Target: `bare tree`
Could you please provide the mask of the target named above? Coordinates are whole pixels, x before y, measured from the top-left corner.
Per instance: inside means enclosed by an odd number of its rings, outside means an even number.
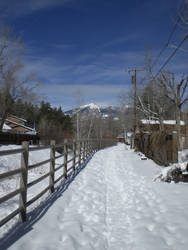
[[[165,118],[168,119],[174,109],[174,103],[172,103],[171,99],[167,99],[166,97],[166,93],[164,92],[164,88],[161,88],[161,81],[160,77],[156,78],[153,73],[153,67],[155,63],[152,59],[152,52],[150,51],[146,51],[145,54],[145,67],[147,71],[147,79],[146,77],[147,84],[142,95],[142,99],[143,103],[147,103],[148,107],[145,107],[145,114],[159,121],[160,126],[160,130],[164,130],[164,126],[163,121]],[[146,95],[147,95],[148,102],[143,101],[144,95]],[[143,111],[143,106],[142,109]]]
[[[170,72],[163,72],[161,71],[158,77],[155,77],[152,72],[152,64],[151,55],[146,55],[146,64],[148,71],[153,83],[157,86],[159,87],[161,94],[157,100],[156,99],[156,104],[158,104],[159,110],[162,110],[162,105],[164,108],[162,112],[162,119],[163,117],[163,113],[165,113],[166,106],[164,105],[166,101],[165,102],[164,96],[167,97],[170,102],[174,105],[176,113],[176,127],[178,138],[178,144],[180,151],[182,148],[182,143],[180,135],[181,131],[180,121],[181,117],[181,109],[184,104],[188,101],[188,96],[186,92],[187,87],[188,83],[188,78],[183,76],[179,79],[181,80],[176,80],[175,77],[174,73]],[[160,102],[160,96],[162,96],[163,94],[163,97]]]
[[[75,105],[76,103],[75,112],[75,120],[74,118],[75,122],[76,134],[77,141],[78,140],[81,138],[81,115],[80,111],[81,105],[83,105],[84,100],[84,96],[83,91],[81,88],[77,88],[75,92],[74,91]]]
[[[184,104],[188,101],[188,95],[186,92],[187,87],[188,83],[188,77],[181,77],[181,78],[178,82],[175,78],[174,73],[168,72],[163,72],[158,78],[159,81],[161,86],[163,89],[167,98],[171,100],[175,105],[176,109],[176,121],[177,131],[179,142],[179,147],[180,151],[182,148],[182,144],[180,136],[181,130],[181,126],[180,122],[181,118],[181,109]]]
[[[0,30],[0,105],[0,118],[1,116],[0,125],[0,131],[2,130],[4,122],[9,112],[11,112],[14,101],[18,99],[24,99],[27,101],[31,101],[34,97],[32,81],[35,75],[31,74],[24,76],[23,70],[24,66],[21,61],[21,57],[23,54],[23,45],[20,39],[12,34],[10,28],[5,27],[1,27]],[[29,87],[28,83],[32,84]]]
[[[164,131],[164,125],[163,120],[166,119],[174,119],[173,113],[174,109],[174,105],[171,100],[167,99],[165,94],[158,81],[157,80],[155,81],[150,81],[144,88],[142,92],[138,98],[139,101],[137,105],[137,109],[144,115],[146,119],[153,120],[158,120],[159,122],[161,132],[163,129]]]
[[[125,133],[132,130],[133,124],[133,110],[134,96],[134,92],[132,88],[130,88],[128,92],[121,92],[118,96],[118,100],[120,108],[119,119],[120,125],[122,132],[126,132]]]

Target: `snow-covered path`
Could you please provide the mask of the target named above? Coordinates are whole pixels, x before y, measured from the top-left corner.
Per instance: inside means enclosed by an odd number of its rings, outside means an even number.
[[[56,250],[60,249],[67,250],[89,250],[91,249],[102,250],[184,250],[188,249],[188,239],[187,235],[188,229],[188,204],[187,193],[188,185],[182,184],[170,184],[151,181],[155,174],[159,171],[157,167],[151,160],[141,161],[138,155],[126,149],[124,144],[119,145],[99,151],[94,156],[87,165],[87,166],[76,178],[69,187],[55,202],[48,210],[32,227],[25,235],[17,240],[9,249],[14,250],[34,250],[38,249],[43,250]]]

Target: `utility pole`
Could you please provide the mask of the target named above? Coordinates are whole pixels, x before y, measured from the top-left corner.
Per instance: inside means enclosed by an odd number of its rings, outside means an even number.
[[[137,92],[137,72],[139,71],[143,71],[146,69],[140,68],[137,68],[133,69],[127,69],[127,72],[130,74],[132,71],[133,73],[131,80],[132,83],[134,87],[134,103],[133,118],[133,142],[135,137],[136,132],[137,116],[136,108]],[[134,145],[133,146],[134,148]]]

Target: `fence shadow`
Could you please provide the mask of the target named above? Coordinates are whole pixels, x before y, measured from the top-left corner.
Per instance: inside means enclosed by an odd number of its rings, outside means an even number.
[[[24,236],[26,234],[34,228],[32,226],[44,216],[48,210],[54,203],[58,198],[62,196],[69,186],[74,180],[77,175],[85,168],[87,164],[90,160],[92,158],[93,154],[82,164],[82,165],[76,168],[75,172],[70,172],[72,173],[68,174],[67,179],[62,180],[58,186],[55,190],[55,192],[51,194],[37,207],[27,214],[27,221],[23,223],[21,222],[16,223],[3,237],[4,238],[0,238],[0,249],[4,249],[3,250],[7,249],[12,245],[20,238]]]

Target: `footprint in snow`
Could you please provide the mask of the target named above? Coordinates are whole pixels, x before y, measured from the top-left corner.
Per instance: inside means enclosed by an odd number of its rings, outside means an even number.
[[[151,224],[147,226],[148,231],[152,232],[153,230],[154,232],[155,226],[154,224],[153,224]]]

